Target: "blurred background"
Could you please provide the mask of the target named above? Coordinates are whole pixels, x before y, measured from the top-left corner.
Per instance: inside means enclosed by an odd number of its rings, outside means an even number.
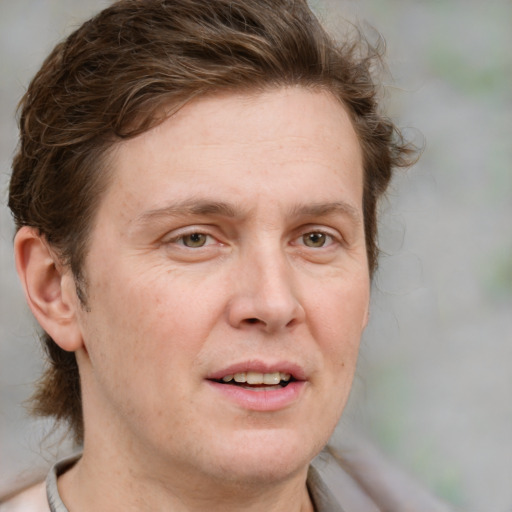
[[[341,442],[353,431],[362,432],[394,461],[454,507],[469,512],[504,512],[512,509],[512,2],[505,0],[314,0],[310,4],[333,32],[344,18],[375,27],[386,39],[389,70],[385,77],[388,113],[425,149],[420,162],[407,172],[399,172],[382,207],[381,234],[382,259],[374,284],[370,326],[365,333],[353,396],[335,436]],[[6,206],[10,163],[17,141],[15,108],[28,83],[53,45],[82,21],[110,3],[104,0],[0,0],[0,292],[0,495],[39,472],[43,474],[54,459],[70,448],[48,435],[50,424],[29,419],[22,405],[41,370],[41,350],[15,274],[12,253],[13,224]],[[370,39],[376,34],[367,26]]]

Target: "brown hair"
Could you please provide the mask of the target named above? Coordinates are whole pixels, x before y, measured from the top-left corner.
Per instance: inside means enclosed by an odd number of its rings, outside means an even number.
[[[326,33],[303,0],[120,0],[85,23],[54,49],[32,81],[20,104],[20,144],[13,163],[9,202],[18,230],[22,225],[35,226],[74,274],[80,300],[86,305],[86,281],[82,273],[89,231],[109,177],[106,155],[115,142],[141,133],[161,122],[168,115],[196,96],[218,90],[239,90],[294,85],[328,90],[344,104],[350,114],[361,144],[364,161],[364,220],[370,274],[375,270],[378,251],[376,243],[378,199],[387,188],[394,167],[408,165],[412,152],[393,123],[379,113],[377,98],[378,89],[372,78],[371,67],[381,55],[358,34],[339,45]],[[79,375],[74,353],[64,351],[45,333],[43,339],[50,363],[33,398],[33,412],[68,422],[77,442],[84,438]]]

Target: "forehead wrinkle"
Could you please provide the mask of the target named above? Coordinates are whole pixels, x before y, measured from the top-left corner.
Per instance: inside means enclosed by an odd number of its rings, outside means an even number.
[[[247,149],[259,154],[263,151],[270,153],[278,152],[291,147],[295,150],[304,149],[317,148],[317,144],[307,135],[291,135],[261,134],[259,129],[249,140],[246,135],[238,135],[235,130],[225,134],[214,133],[215,140],[209,140],[206,135],[206,140],[202,140],[195,142],[191,142],[187,136],[181,145],[180,142],[180,148],[190,148],[195,151],[208,150],[220,150],[224,159],[226,156],[226,141],[229,140],[229,145],[235,145],[242,148]],[[337,141],[333,141],[333,144],[339,145]],[[317,152],[321,153],[320,148]]]

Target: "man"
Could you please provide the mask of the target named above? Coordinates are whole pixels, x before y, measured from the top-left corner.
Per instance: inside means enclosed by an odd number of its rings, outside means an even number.
[[[115,510],[220,510],[323,511],[342,508],[311,463],[326,445],[346,403],[354,374],[360,337],[368,318],[370,279],[376,265],[376,207],[395,167],[407,165],[411,152],[389,120],[380,115],[369,69],[373,61],[357,41],[337,45],[323,30],[303,0],[121,0],[90,20],[56,47],[33,80],[21,104],[19,150],[14,161],[9,200],[17,225],[15,244],[16,263],[29,306],[44,331],[44,343],[52,361],[34,397],[34,411],[68,424],[81,451],[79,456],[56,465],[48,476],[45,493],[39,485],[17,499],[26,508],[31,495],[44,511]],[[358,502],[365,511],[380,506],[371,485],[337,466],[341,478],[351,482],[343,506]]]

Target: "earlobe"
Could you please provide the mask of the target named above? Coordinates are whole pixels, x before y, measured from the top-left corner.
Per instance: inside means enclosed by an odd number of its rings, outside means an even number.
[[[82,347],[83,343],[76,315],[79,305],[76,295],[74,283],[70,270],[61,266],[57,257],[49,247],[45,239],[34,228],[23,226],[16,235],[14,245],[16,268],[22,284],[27,302],[36,319],[40,325],[63,350],[74,351]]]

